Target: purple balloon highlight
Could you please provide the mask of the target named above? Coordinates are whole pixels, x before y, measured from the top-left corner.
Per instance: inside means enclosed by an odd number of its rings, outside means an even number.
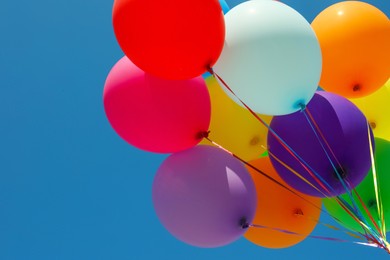
[[[271,161],[279,175],[291,186],[300,191],[309,195],[321,197],[336,196],[347,192],[337,175],[335,167],[345,182],[352,188],[359,184],[367,174],[371,166],[370,152],[367,120],[359,109],[347,99],[341,96],[327,92],[318,91],[307,106],[306,111],[298,112],[288,115],[273,117],[270,126],[281,139],[319,175],[332,189],[324,184],[326,188],[322,188],[319,184],[294,156],[287,150],[273,134],[269,133],[268,138],[269,151],[278,159],[301,175],[321,191],[318,191],[302,180],[271,156]],[[309,111],[314,119],[311,123],[307,120]],[[315,128],[316,123],[325,138],[322,138],[320,132]],[[374,140],[370,129],[372,143]],[[313,126],[319,136],[314,133]]]
[[[216,247],[228,244],[238,239],[247,230],[243,227],[243,223],[251,223],[254,217],[257,203],[255,186],[250,175],[242,163],[227,153],[215,147],[199,145],[190,149],[173,154],[164,161],[158,170],[153,183],[153,202],[157,216],[166,229],[179,240],[198,247]]]

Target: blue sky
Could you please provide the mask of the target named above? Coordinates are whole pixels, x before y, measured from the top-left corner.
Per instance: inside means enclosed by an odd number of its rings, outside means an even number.
[[[165,156],[143,152],[128,145],[115,134],[105,118],[102,102],[102,92],[105,79],[112,65],[123,55],[116,42],[111,25],[111,15],[112,1],[3,0],[0,5],[0,73],[1,77],[0,112],[0,260],[121,259],[249,259],[259,258],[318,259],[366,258],[387,259],[388,255],[382,250],[354,245],[309,239],[291,249],[271,250],[258,247],[243,239],[223,248],[211,249],[202,249],[189,246],[173,238],[159,222],[152,208],[151,189],[154,174]],[[338,233],[320,227],[315,230],[314,234],[338,237]],[[387,0],[380,0],[388,14],[390,4],[383,4]],[[227,1],[231,6],[235,5],[234,1]],[[332,223],[326,216],[324,222]]]

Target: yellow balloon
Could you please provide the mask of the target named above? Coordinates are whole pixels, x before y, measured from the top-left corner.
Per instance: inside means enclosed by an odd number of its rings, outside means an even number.
[[[350,99],[363,113],[366,117],[370,124],[373,130],[374,136],[390,141],[390,78],[386,84],[377,91],[370,95],[365,97],[354,99]]]
[[[249,161],[260,157],[266,150],[267,145],[266,142],[268,129],[246,109],[240,106],[236,103],[227,95],[214,77],[211,76],[205,79],[210,94],[212,111],[211,114],[210,134],[209,135],[210,139],[216,142],[242,159]],[[269,124],[272,118],[271,116],[258,115]],[[204,139],[201,144],[213,145],[209,141]]]

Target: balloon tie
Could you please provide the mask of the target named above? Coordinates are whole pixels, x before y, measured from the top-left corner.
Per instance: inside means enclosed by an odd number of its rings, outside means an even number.
[[[250,224],[247,222],[247,218],[246,217],[242,217],[239,222],[239,226],[240,225],[242,229],[246,229],[249,228]]]
[[[212,68],[209,66],[207,66],[207,70],[210,74],[214,75],[214,71],[213,68]]]
[[[353,87],[353,91],[356,92],[361,90],[361,88],[360,84],[355,84]]]
[[[196,139],[200,139],[207,138],[209,137],[210,131],[202,131],[196,134]]]
[[[300,107],[300,112],[304,112],[304,111],[306,108],[306,104],[302,103],[300,103],[299,102],[298,107]]]

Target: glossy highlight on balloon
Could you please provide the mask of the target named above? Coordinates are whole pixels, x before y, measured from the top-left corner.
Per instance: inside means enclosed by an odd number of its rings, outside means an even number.
[[[225,44],[221,55],[213,69],[244,103],[257,113],[269,115],[280,115],[292,113],[300,109],[299,103],[307,104],[314,94],[317,88],[321,72],[321,50],[316,36],[309,23],[296,11],[282,3],[275,1],[247,1],[234,7],[225,15],[226,31]],[[234,95],[227,93],[235,100]]]
[[[390,20],[382,11],[371,5],[363,2],[355,1],[345,1],[333,5],[321,12],[312,22],[312,26],[320,42],[323,59],[323,66],[321,78],[319,85],[327,91],[333,92],[349,98],[356,98],[366,96],[374,92],[384,85],[390,75],[390,68],[389,64],[390,56]]]
[[[252,222],[256,208],[256,190],[251,177],[243,164],[221,149],[209,146],[200,145],[187,150],[173,154],[164,161],[158,170],[153,183],[153,203],[157,216],[166,229],[178,239],[188,244],[200,247],[218,247],[231,243],[241,237],[246,231],[243,225]]]
[[[151,152],[164,153],[170,153],[180,151],[194,146],[202,140],[200,133],[207,132],[209,126],[211,114],[210,99],[208,91],[204,81],[201,76],[188,80],[175,81],[158,78],[144,72],[135,66],[127,57],[123,57],[112,69],[107,77],[103,95],[104,107],[108,120],[116,132],[126,141],[137,148]]]
[[[273,164],[279,175],[291,186],[305,194],[321,197],[330,197],[339,195],[346,192],[343,182],[348,182],[350,188],[357,186],[367,174],[371,166],[369,139],[368,133],[372,134],[366,119],[362,113],[352,102],[341,96],[328,92],[318,91],[304,110],[289,115],[273,117],[270,127],[283,141],[282,143],[274,134],[268,134],[268,142],[270,157]],[[298,176],[295,172],[303,176],[307,183]],[[286,148],[283,144],[287,144],[290,148]],[[338,173],[343,181],[338,178]],[[309,117],[309,112],[312,118]]]

